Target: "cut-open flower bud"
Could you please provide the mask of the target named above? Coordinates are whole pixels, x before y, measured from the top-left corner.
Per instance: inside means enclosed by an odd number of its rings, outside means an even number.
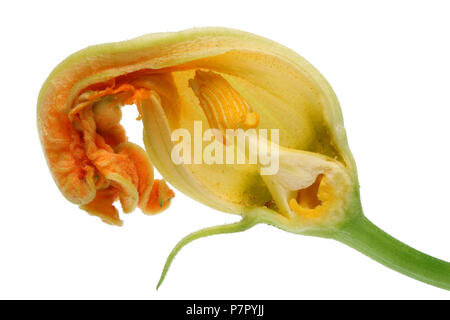
[[[89,47],[74,54],[57,66],[44,84],[39,95],[37,116],[39,133],[48,164],[58,187],[66,198],[109,224],[122,225],[114,202],[119,201],[124,213],[130,213],[138,206],[145,214],[158,213],[168,207],[174,194],[166,182],[190,197],[213,208],[242,216],[241,222],[204,229],[187,236],[175,247],[166,263],[160,283],[164,278],[173,258],[182,247],[194,239],[215,234],[243,231],[259,223],[266,223],[290,232],[334,238],[355,248],[388,266],[422,281],[448,289],[450,285],[449,263],[432,258],[402,244],[372,225],[362,214],[356,166],[348,146],[339,103],[331,87],[320,73],[304,59],[292,51],[272,41],[244,32],[220,28],[200,28],[180,32],[148,35],[124,42]],[[121,107],[136,105],[144,130],[145,151],[129,141],[121,124]],[[153,164],[165,179],[153,180]]]

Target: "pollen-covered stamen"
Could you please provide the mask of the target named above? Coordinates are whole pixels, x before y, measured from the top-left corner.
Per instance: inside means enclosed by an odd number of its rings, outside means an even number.
[[[227,129],[236,129],[240,128],[247,129],[256,127],[259,122],[259,118],[256,112],[253,112],[250,106],[245,100],[228,82],[224,77],[216,73],[209,71],[208,72],[197,70],[194,79],[189,80],[189,85],[197,96],[211,128],[215,128],[224,131]]]

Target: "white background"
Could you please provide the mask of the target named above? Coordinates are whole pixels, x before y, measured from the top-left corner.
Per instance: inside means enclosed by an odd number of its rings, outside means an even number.
[[[192,243],[178,255],[160,291],[154,290],[166,256],[181,237],[202,227],[235,221],[236,217],[217,212],[197,203],[178,192],[169,211],[153,217],[146,217],[137,210],[124,218],[124,228],[111,227],[88,215],[64,199],[52,181],[37,136],[35,112],[38,91],[52,68],[71,53],[92,44],[123,40],[147,33],[180,30],[197,26],[221,26],[241,29],[273,39],[295,50],[316,66],[331,83],[341,102],[350,145],[358,165],[363,205],[367,216],[386,231],[410,245],[442,259],[450,261],[449,149],[450,121],[449,81],[450,67],[450,5],[444,1],[254,1],[137,1],[54,1],[4,2],[0,10],[1,54],[0,62],[1,114],[0,118],[1,142],[0,298],[133,298],[154,299],[189,298],[282,299],[349,298],[450,298],[450,293],[413,280],[382,266],[350,248],[331,240],[289,234],[267,226],[260,226],[241,234],[216,236]],[[129,106],[124,119],[130,140],[141,143],[141,124],[134,120],[137,111]]]

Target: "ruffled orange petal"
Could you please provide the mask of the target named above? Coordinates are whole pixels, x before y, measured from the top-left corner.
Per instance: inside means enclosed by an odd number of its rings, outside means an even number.
[[[104,222],[113,225],[122,226],[123,222],[119,216],[118,210],[113,206],[113,202],[118,199],[118,190],[111,187],[106,189],[101,190],[97,190],[96,196],[93,201],[85,205],[79,207],[92,215],[97,216]]]

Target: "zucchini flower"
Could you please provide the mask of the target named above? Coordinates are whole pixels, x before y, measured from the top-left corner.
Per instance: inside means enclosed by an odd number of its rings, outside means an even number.
[[[130,213],[138,206],[145,214],[155,214],[167,208],[175,195],[167,183],[192,198],[212,208],[243,217],[238,223],[211,227],[190,234],[178,243],[168,257],[158,287],[162,282],[174,257],[183,246],[196,239],[211,235],[244,231],[259,223],[264,223],[292,233],[332,238],[348,245],[389,267],[411,277],[441,288],[450,289],[450,264],[415,250],[388,235],[371,223],[362,213],[356,166],[348,145],[339,103],[331,87],[322,75],[302,57],[277,43],[249,33],[221,28],[200,28],[174,33],[151,34],[127,41],[89,47],[70,56],[55,68],[41,89],[37,109],[38,130],[49,168],[57,185],[64,196],[82,209],[110,224],[123,225],[114,202],[119,201],[124,213]],[[121,107],[136,104],[144,129],[143,135],[145,150],[129,141],[121,124]],[[153,165],[162,175],[165,180],[153,180]]]

